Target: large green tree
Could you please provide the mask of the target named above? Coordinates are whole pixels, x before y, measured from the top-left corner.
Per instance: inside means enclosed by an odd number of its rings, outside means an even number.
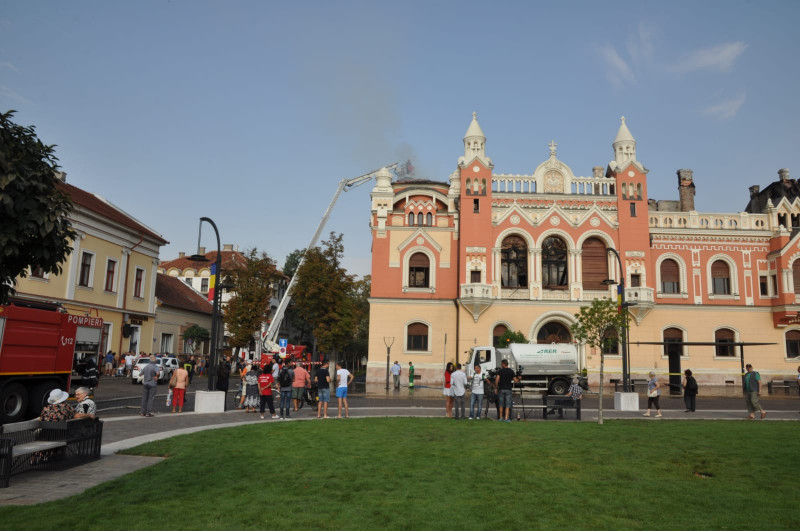
[[[272,259],[264,252],[259,253],[257,249],[253,248],[245,253],[245,263],[224,272],[224,275],[233,286],[232,290],[234,294],[228,302],[225,309],[225,323],[230,334],[229,343],[232,347],[248,347],[269,313],[270,300],[275,284],[279,280],[280,276]]]
[[[359,321],[360,310],[353,295],[356,290],[354,276],[348,274],[341,264],[344,251],[341,234],[331,232],[329,239],[323,242],[321,247],[309,249],[306,253],[305,260],[297,272],[297,282],[291,294],[297,310],[312,327],[318,348],[327,354],[342,350],[354,337]]]
[[[192,354],[196,352],[204,341],[208,341],[210,338],[210,334],[208,330],[196,324],[193,324],[183,332],[184,339],[188,341],[192,350]]]
[[[9,295],[14,293],[17,277],[26,277],[29,268],[33,270],[40,269],[47,273],[59,274],[63,270],[61,265],[72,251],[71,242],[76,237],[68,218],[72,205],[68,197],[57,189],[57,166],[54,146],[43,144],[37,137],[33,126],[26,127],[18,125],[11,121],[14,110],[0,115],[0,304],[5,303]]]
[[[625,325],[625,315],[619,312],[615,302],[608,298],[594,299],[590,306],[581,307],[579,313],[575,314],[576,322],[571,328],[577,342],[584,343],[596,349],[600,355],[600,375],[598,419],[598,424],[603,424],[603,408],[602,404],[604,371],[604,346],[607,341],[622,337],[622,331]]]

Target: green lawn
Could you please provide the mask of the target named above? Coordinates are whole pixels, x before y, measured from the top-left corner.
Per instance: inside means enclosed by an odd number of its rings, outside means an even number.
[[[611,421],[602,426],[592,423],[466,421],[392,418],[270,423],[201,432],[141,446],[128,453],[171,456],[167,461],[100,486],[69,499],[33,507],[0,508],[1,527],[20,529],[294,528],[415,528],[646,528],[799,528],[797,499],[800,464],[799,424],[792,422],[698,421],[689,422]]]

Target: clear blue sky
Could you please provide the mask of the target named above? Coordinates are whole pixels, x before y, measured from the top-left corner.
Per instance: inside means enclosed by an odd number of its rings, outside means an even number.
[[[17,109],[16,122],[35,126],[42,141],[58,145],[57,153],[71,183],[107,198],[164,235],[172,243],[161,250],[163,261],[195,249],[199,216],[216,220],[223,242],[265,250],[282,266],[288,253],[307,244],[339,181],[410,156],[421,177],[445,181],[463,150],[462,139],[474,110],[487,137],[487,151],[498,173],[530,173],[548,156],[547,143],[556,140],[559,157],[578,175],[590,176],[592,165],[605,166],[612,157],[611,145],[623,113],[637,142],[637,157],[650,171],[648,178],[650,198],[677,199],[677,168],[694,168],[699,212],[741,211],[748,204],[748,186],[776,181],[778,168],[787,167],[800,179],[800,1],[735,2],[525,2],[422,1],[384,2],[0,1],[0,110]],[[355,274],[367,274],[370,262],[369,199],[370,183],[343,195],[326,229],[345,233],[346,267]],[[203,245],[214,246],[206,228]]]

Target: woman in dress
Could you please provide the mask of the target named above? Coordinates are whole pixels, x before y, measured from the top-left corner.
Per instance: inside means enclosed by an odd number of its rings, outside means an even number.
[[[657,380],[653,371],[649,372],[648,391],[648,407],[646,412],[643,416],[649,417],[652,408],[656,408],[656,413],[655,417],[658,418],[662,417],[659,402],[661,385]]]
[[[59,389],[53,389],[48,398],[48,405],[43,408],[39,419],[43,421],[58,422],[73,419],[75,415],[75,410],[65,401],[70,397],[68,393]]]
[[[246,395],[245,396],[244,406],[247,412],[251,412],[255,413],[260,406],[260,392],[258,382],[258,372],[255,368],[255,366],[251,366],[247,371],[244,379],[246,387],[245,390]]]
[[[443,394],[446,398],[446,417],[453,417],[453,412],[454,398],[453,391],[451,387],[451,376],[455,369],[453,362],[448,362],[444,374],[444,383]]]

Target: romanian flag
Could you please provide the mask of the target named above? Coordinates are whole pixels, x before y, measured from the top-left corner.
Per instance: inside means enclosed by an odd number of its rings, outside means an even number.
[[[211,270],[210,268],[211,275],[209,283],[208,300],[213,302],[214,298],[215,289],[217,272],[216,269],[216,262],[211,265]]]
[[[622,314],[623,311],[622,304],[623,287],[622,284],[618,284],[617,287],[617,300],[618,314]],[[212,278],[212,282],[213,284],[213,280]]]

